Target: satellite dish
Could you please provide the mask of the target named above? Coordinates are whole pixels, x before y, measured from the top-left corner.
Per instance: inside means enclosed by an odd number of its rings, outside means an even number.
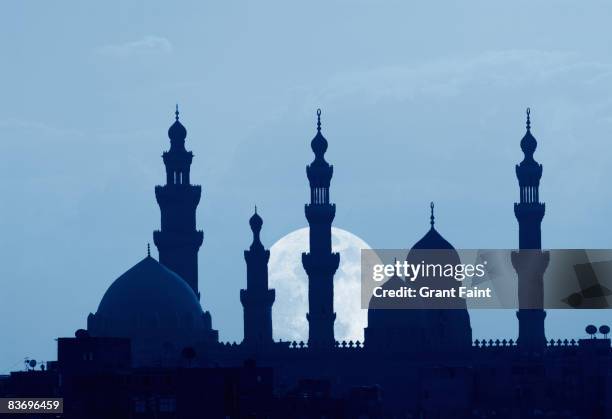
[[[594,337],[595,333],[597,333],[597,329],[596,326],[592,325],[588,325],[585,329],[586,333],[590,335],[592,336],[590,337]]]
[[[82,329],[78,329],[77,331],[76,329],[75,336],[76,338],[81,339],[88,338],[89,336],[89,334],[87,330]]]
[[[607,325],[603,325],[599,327],[599,333],[601,333],[606,339],[607,337],[607,336],[610,332],[610,327]]]

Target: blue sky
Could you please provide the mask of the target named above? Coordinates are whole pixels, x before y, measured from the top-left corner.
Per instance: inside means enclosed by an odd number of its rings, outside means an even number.
[[[160,153],[169,146],[166,135],[176,101],[181,105],[182,119],[188,130],[188,146],[195,153],[191,179],[204,187],[197,219],[206,236],[199,258],[203,306],[211,311],[222,340],[241,340],[242,314],[238,294],[246,279],[242,251],[250,242],[247,220],[256,202],[265,220],[263,240],[267,244],[306,224],[302,208],[309,195],[304,167],[312,158],[309,143],[315,131],[315,108],[323,108],[323,131],[330,142],[327,159],[335,165],[331,199],[337,203],[336,224],[380,248],[409,248],[428,228],[428,202],[436,201],[438,230],[457,248],[508,248],[518,243],[512,203],[519,197],[513,166],[523,158],[518,144],[524,132],[524,109],[531,106],[533,131],[540,144],[535,157],[545,165],[540,197],[548,204],[542,232],[545,248],[610,248],[609,222],[612,209],[609,187],[612,128],[612,33],[608,26],[612,5],[606,1],[577,2],[564,0],[497,2],[481,0],[420,2],[356,0],[302,2],[167,2],[157,1],[88,3],[29,1],[4,3],[0,12],[0,157],[1,286],[0,297],[0,373],[28,356],[44,359],[55,358],[55,337],[72,335],[96,306],[110,282],[142,258],[160,219],[152,188],[165,179]],[[586,322],[600,324],[610,320],[609,312],[548,313],[548,335],[561,338],[582,336]],[[508,337],[516,333],[514,312],[472,318],[476,336]]]

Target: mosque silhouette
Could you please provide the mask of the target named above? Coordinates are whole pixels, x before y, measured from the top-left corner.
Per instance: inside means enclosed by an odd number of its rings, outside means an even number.
[[[306,168],[311,196],[304,209],[309,228],[310,250],[302,255],[302,265],[308,277],[308,342],[285,342],[273,340],[272,308],[276,297],[268,282],[269,251],[259,238],[264,222],[256,208],[249,221],[254,239],[244,254],[247,269],[246,288],[239,291],[244,315],[244,338],[241,344],[220,342],[209,312],[201,309],[198,281],[198,252],[204,241],[203,231],[197,230],[196,211],[201,195],[201,186],[191,184],[190,171],[193,155],[185,146],[187,131],[180,121],[177,105],[175,120],[168,130],[170,149],[162,154],[166,172],[165,184],[154,188],[161,215],[161,229],[152,233],[160,261],[148,255],[113,282],[105,293],[95,313],[89,313],[86,330],[78,330],[73,338],[58,338],[58,360],[47,362],[46,369],[19,371],[0,378],[0,397],[63,397],[65,418],[542,418],[612,418],[612,377],[609,327],[600,327],[603,338],[595,338],[597,328],[588,326],[589,339],[547,341],[544,325],[546,312],[541,308],[518,309],[519,338],[473,342],[469,314],[464,301],[453,309],[387,310],[370,306],[364,342],[338,342],[334,335],[334,277],[342,255],[332,252],[331,229],[336,207],[329,198],[333,168],[324,157],[329,144],[321,130],[321,111],[317,109],[317,128],[311,143],[314,159]],[[541,250],[541,225],[546,206],[538,199],[542,167],[534,158],[537,142],[531,131],[530,112],[527,108],[526,132],[520,143],[525,158],[516,166],[520,200],[513,206],[519,229],[518,250],[512,253],[512,263],[518,276],[519,302],[527,297],[542,300],[543,276],[549,261],[549,252]],[[412,248],[406,258],[423,249],[441,249],[452,262],[460,259],[454,247],[436,230],[432,203],[429,230]],[[383,286],[389,288],[401,286],[403,279],[393,276]]]

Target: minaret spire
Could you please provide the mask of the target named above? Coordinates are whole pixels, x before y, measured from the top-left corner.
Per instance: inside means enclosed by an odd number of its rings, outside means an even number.
[[[519,324],[519,332],[518,343],[524,353],[531,354],[541,353],[546,345],[546,341],[544,324],[546,313],[543,309],[544,294],[543,287],[543,276],[549,262],[549,253],[541,250],[541,225],[545,212],[545,204],[540,202],[539,189],[543,168],[533,157],[538,144],[531,132],[530,108],[526,108],[526,132],[520,142],[520,146],[524,154],[524,158],[516,167],[516,174],[519,185],[519,202],[514,204],[514,212],[519,225],[519,251],[512,253],[511,257],[513,266],[517,273],[518,279],[518,293],[519,309],[517,313]]]
[[[275,289],[268,289],[268,264],[270,253],[262,244],[260,238],[260,233],[264,220],[258,215],[256,205],[255,212],[251,217],[249,222],[253,235],[253,240],[249,250],[244,251],[244,256],[247,266],[247,288],[240,291],[240,299],[243,306],[244,322],[244,334],[243,345],[250,346],[264,346],[273,344],[271,308],[275,299]]]
[[[330,184],[333,173],[333,167],[325,159],[324,155],[329,144],[322,134],[320,120],[321,110],[317,108],[317,132],[311,143],[311,147],[315,156],[314,160],[306,168],[310,189],[310,203],[305,205],[305,214],[309,224],[309,253],[302,253],[302,264],[308,276],[309,296],[309,310],[307,314],[307,319],[309,323],[309,348],[322,349],[331,349],[335,346],[334,325],[336,315],[333,304],[333,283],[334,275],[339,265],[339,253],[332,253],[331,234],[331,227],[335,214],[335,204],[330,203]]]
[[[147,257],[151,257],[150,250],[150,243],[147,243]]]
[[[154,243],[157,247],[159,252],[159,261],[184,279],[199,297],[198,284],[198,252],[203,240],[203,233],[196,228],[196,209],[199,203],[201,195],[201,186],[190,184],[190,170],[193,154],[185,148],[186,129],[179,120],[179,111],[177,103],[175,110],[175,120],[168,130],[168,136],[170,140],[170,149],[162,154],[163,160],[166,170],[166,184],[162,186],[156,186],[155,191],[161,214],[161,229],[154,232]]]
[[[434,201],[430,202],[430,208],[431,212],[430,217],[430,224],[433,229],[435,221],[434,210]]]
[[[529,107],[527,107],[526,112],[526,127],[527,131],[530,131],[531,125],[530,116],[530,112],[531,112]]]

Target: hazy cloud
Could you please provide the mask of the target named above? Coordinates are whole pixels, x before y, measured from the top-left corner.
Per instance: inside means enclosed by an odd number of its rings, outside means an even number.
[[[416,97],[447,98],[458,96],[467,88],[496,86],[500,88],[509,88],[526,84],[550,84],[560,80],[567,80],[594,83],[605,80],[612,70],[612,64],[608,63],[583,60],[576,53],[533,50],[503,50],[484,52],[475,56],[431,61],[414,66],[388,66],[338,74],[330,80],[321,93],[324,98],[331,99],[355,95],[363,98],[368,97],[373,103],[385,98],[399,100],[412,99]]]
[[[172,52],[174,46],[167,38],[153,35],[149,35],[137,40],[119,44],[107,45],[99,47],[95,50],[97,55],[112,57],[128,57],[136,55],[168,54]]]

